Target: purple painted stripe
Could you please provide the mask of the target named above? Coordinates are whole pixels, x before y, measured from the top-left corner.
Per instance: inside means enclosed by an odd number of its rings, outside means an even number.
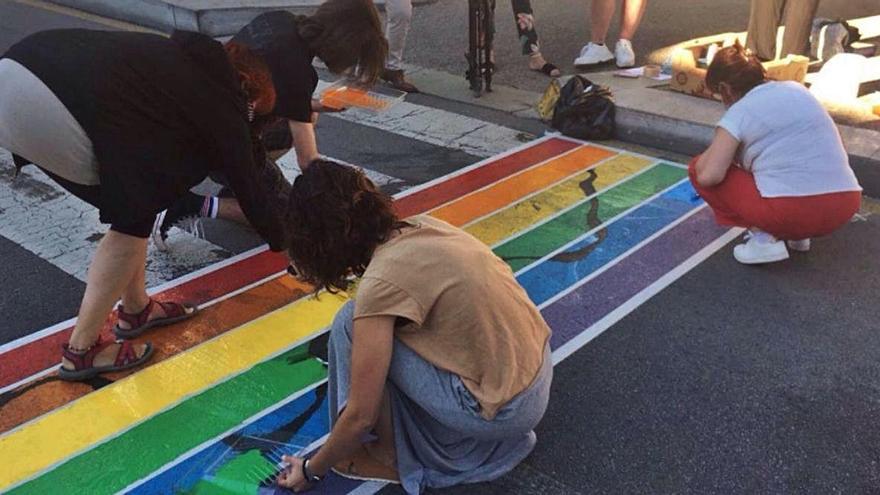
[[[543,309],[541,313],[553,331],[551,346],[555,350],[588,328],[716,239],[729,229],[716,225],[710,208],[705,208],[644,246],[592,280]]]

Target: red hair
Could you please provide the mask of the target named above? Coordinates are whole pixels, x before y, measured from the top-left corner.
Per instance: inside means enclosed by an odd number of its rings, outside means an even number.
[[[255,102],[257,113],[265,114],[271,112],[275,105],[276,94],[270,70],[262,58],[244,45],[234,42],[228,42],[224,47],[231,63],[242,79],[242,87],[247,94],[249,100]]]
[[[759,59],[744,48],[737,42],[735,45],[723,48],[718,51],[708,69],[706,77],[706,85],[709,90],[715,93],[720,93],[720,85],[724,83],[728,84],[735,95],[741,97],[757,86],[767,81],[767,74]]]

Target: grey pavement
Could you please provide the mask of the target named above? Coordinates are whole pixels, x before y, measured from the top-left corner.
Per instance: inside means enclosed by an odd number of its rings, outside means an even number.
[[[880,493],[880,385],[880,311],[876,302],[880,289],[880,204],[866,199],[863,217],[829,238],[817,240],[811,253],[767,267],[744,267],[733,261],[730,244],[556,367],[550,408],[538,431],[539,441],[534,453],[512,473],[496,482],[437,491],[450,494],[665,493]],[[0,279],[8,282],[0,292],[0,343],[74,315],[83,283],[0,236]],[[319,142],[322,152],[416,184],[474,162],[477,157],[330,117],[319,121]],[[90,25],[85,21],[4,0],[0,0],[0,50],[29,32],[50,27]],[[522,133],[524,139],[543,131],[543,124],[521,116],[428,95],[414,95],[408,101],[506,126]],[[444,23],[416,25],[424,32],[417,43],[448,34],[450,25],[463,32],[463,1],[452,0],[419,8],[416,22],[428,22],[428,12],[447,13]],[[566,5],[584,7],[579,1],[535,1],[543,32],[549,31],[555,16]],[[672,2],[654,1],[648,14],[684,20]],[[706,32],[716,31],[725,16],[698,9],[691,20],[706,16]],[[502,75],[526,72],[507,63],[514,60],[512,51],[502,58]],[[679,162],[684,155],[632,147]],[[723,9],[742,13],[744,1],[730,1]],[[852,1],[847,8],[859,9],[873,2]],[[447,54],[454,53],[452,45],[437,44]],[[565,50],[578,43],[570,35]],[[451,15],[461,9],[462,18]]]
[[[647,8],[642,26],[633,40],[639,63],[663,61],[667,48],[688,39],[725,32],[746,31],[749,12],[749,0],[647,0]],[[428,67],[463,76],[466,68],[464,54],[467,49],[467,0],[445,0],[416,8],[405,60],[418,66]],[[532,0],[542,50],[548,60],[555,63],[567,74],[577,72],[572,62],[588,39],[589,27],[589,0]],[[498,68],[496,79],[499,84],[532,91],[543,91],[549,82],[545,76],[528,70],[518,42],[509,1],[499,0],[496,9],[496,53]],[[835,18],[849,18],[880,14],[880,3],[875,0],[822,0],[817,15]],[[614,20],[608,42],[615,42],[617,20]]]

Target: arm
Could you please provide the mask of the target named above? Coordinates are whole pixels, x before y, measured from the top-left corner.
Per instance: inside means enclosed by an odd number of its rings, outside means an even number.
[[[360,447],[362,437],[371,432],[378,420],[392,355],[395,316],[374,316],[354,320],[351,365],[351,385],[348,401],[337,422],[334,426],[327,441],[309,462],[309,470],[318,475],[324,475],[332,466],[348,457]],[[279,475],[279,484],[300,491],[306,489],[308,485],[302,477],[301,459],[288,457],[292,468]]]
[[[289,123],[293,141],[293,146],[296,152],[297,160],[298,164],[301,169],[305,169],[311,162],[319,157],[314,128],[314,124],[290,120]]]
[[[695,166],[697,182],[700,186],[707,187],[711,187],[717,185],[723,181],[729,168],[735,159],[736,153],[740,143],[733,135],[723,128],[717,128],[712,142],[709,147],[699,158]]]

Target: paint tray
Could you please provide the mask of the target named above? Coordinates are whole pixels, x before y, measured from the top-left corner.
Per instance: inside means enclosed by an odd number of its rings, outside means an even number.
[[[407,93],[395,89],[382,86],[365,87],[348,79],[341,79],[322,91],[320,100],[323,105],[332,108],[355,108],[375,113],[380,113],[386,111],[404,99]]]
[[[284,455],[302,456],[311,442],[306,438],[295,437],[288,443],[277,442],[263,438],[241,435],[228,442],[209,456],[194,465],[175,485],[175,493],[180,494],[205,495],[250,495],[287,494],[291,492],[276,485],[275,478],[284,467],[280,458]]]

